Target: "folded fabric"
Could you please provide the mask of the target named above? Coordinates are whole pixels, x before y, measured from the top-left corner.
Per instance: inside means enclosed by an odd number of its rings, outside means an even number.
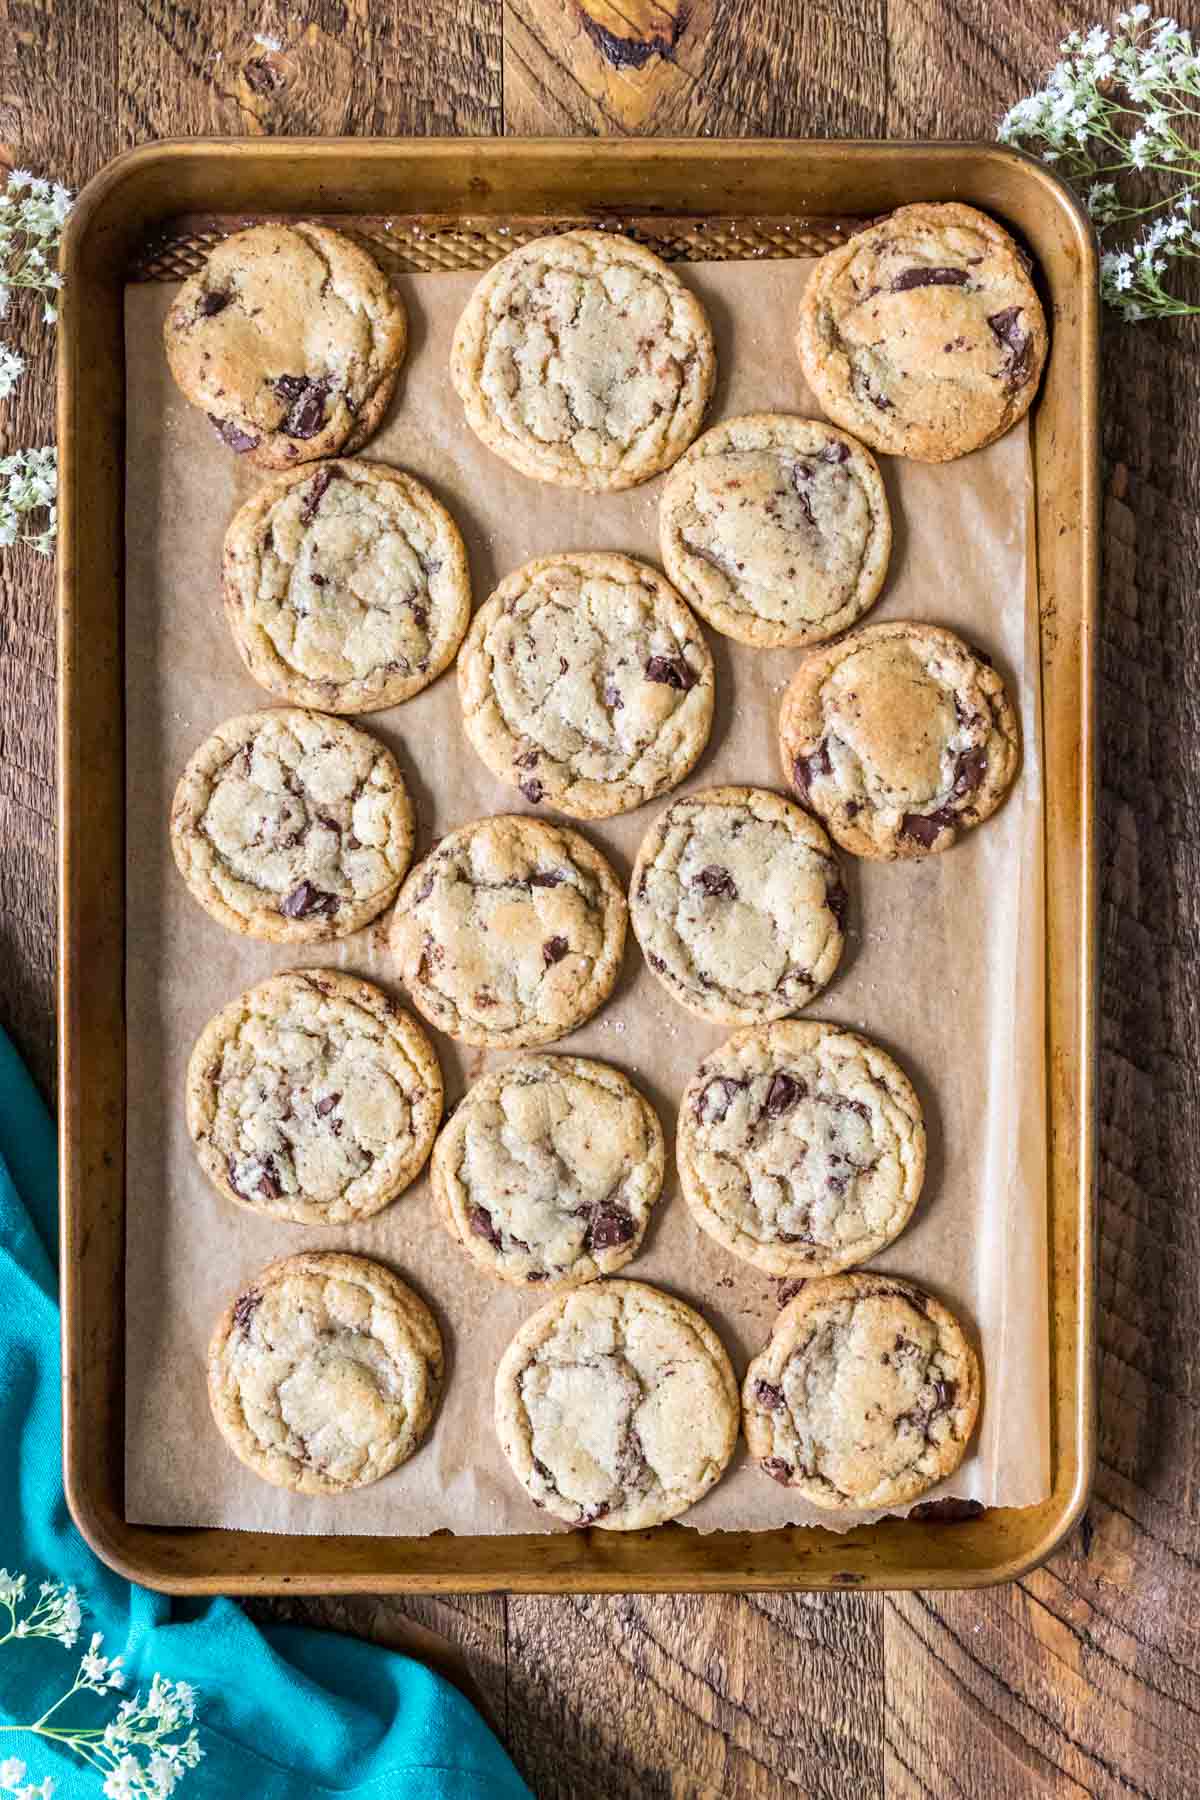
[[[415,1800],[528,1800],[529,1791],[486,1724],[456,1689],[420,1664],[386,1649],[297,1626],[258,1629],[230,1600],[181,1603],[129,1584],[102,1565],[77,1532],[66,1509],[61,1478],[59,1323],[55,1266],[57,1246],[56,1153],[51,1121],[12,1045],[0,1031],[0,1442],[0,1702],[0,1793],[69,1796],[182,1794],[279,1800],[286,1796],[392,1794]],[[40,1734],[24,1729],[54,1707]],[[84,1615],[79,1623],[67,1587],[75,1588]],[[78,1676],[84,1684],[57,1707]]]

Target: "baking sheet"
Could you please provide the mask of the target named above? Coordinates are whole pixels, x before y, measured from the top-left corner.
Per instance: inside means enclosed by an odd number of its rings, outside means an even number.
[[[271,1224],[224,1203],[199,1172],[184,1125],[183,1079],[192,1044],[208,1017],[241,989],[280,969],[324,963],[348,969],[395,991],[383,922],[339,943],[300,952],[228,934],[192,901],[173,867],[166,827],[174,781],[192,749],[221,719],[275,701],[248,679],[227,631],[220,602],[220,545],[231,513],[266,477],[229,454],[172,385],[161,349],[161,322],[177,288],[162,283],[127,290],[127,1001],[126,1514],[131,1522],[295,1532],[385,1534],[540,1532],[561,1529],[528,1502],[498,1448],[491,1425],[492,1374],[503,1347],[538,1297],[489,1280],[443,1232],[424,1177],[378,1218],[345,1230]],[[1002,812],[945,855],[908,866],[847,862],[852,911],[842,969],[805,1015],[849,1024],[881,1041],[911,1074],[926,1110],[930,1151],[924,1195],[909,1229],[870,1266],[915,1278],[949,1302],[975,1336],[984,1364],[984,1404],[973,1450],[956,1475],[931,1492],[996,1505],[1031,1505],[1049,1494],[1043,887],[1039,673],[1029,446],[1025,426],[972,457],[938,468],[883,458],[895,535],[890,575],[872,620],[914,618],[950,625],[989,652],[1013,685],[1022,716],[1023,768]],[[306,1247],[353,1249],[395,1266],[435,1308],[447,1346],[447,1389],[430,1438],[409,1463],[375,1486],[331,1500],[296,1496],[259,1481],[226,1450],[207,1411],[203,1360],[211,1326],[228,1299],[270,1259]],[[452,511],[469,543],[476,605],[512,567],[538,553],[586,548],[621,549],[657,562],[658,479],[626,494],[590,497],[528,481],[484,449],[465,426],[446,372],[451,331],[476,274],[397,276],[410,317],[410,353],[391,417],[365,453],[414,472]],[[721,365],[710,421],[757,409],[818,413],[791,353],[791,327],[808,262],[692,264],[680,272],[709,308]],[[401,707],[357,719],[397,752],[418,809],[418,855],[452,826],[494,812],[531,810],[486,771],[462,736],[453,672]],[[658,1284],[700,1308],[722,1336],[739,1374],[770,1332],[781,1284],[726,1254],[692,1223],[668,1160],[668,1180],[641,1254],[623,1273]],[[677,1101],[695,1064],[729,1033],[685,1014],[649,974],[631,937],[621,981],[600,1015],[550,1050],[597,1056],[624,1068],[656,1105],[670,1141]],[[725,782],[780,787],[774,720],[796,653],[745,649],[709,631],[719,680],[716,719],[707,752],[681,792]],[[727,1475],[685,1518],[700,1531],[817,1523],[844,1528],[873,1516],[812,1510],[747,1464],[740,1449]],[[626,879],[639,841],[665,800],[583,829]],[[450,1102],[507,1054],[469,1050],[434,1032]]]

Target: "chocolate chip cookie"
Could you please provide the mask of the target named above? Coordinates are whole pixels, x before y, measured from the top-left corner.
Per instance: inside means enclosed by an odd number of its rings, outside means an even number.
[[[773,1275],[802,1278],[829,1274],[869,1259],[903,1230],[920,1195],[925,1165],[925,1132],[920,1105],[908,1079],[891,1057],[864,1037],[830,1024],[789,1020],[739,1033],[703,1060],[684,1093],[678,1119],[677,1160],[684,1195],[698,1224],[729,1251]]]
[[[998,438],[1026,414],[1035,396],[1047,350],[1047,324],[1022,251],[993,219],[970,207],[955,203],[909,205],[856,235],[818,261],[802,300],[797,346],[806,379],[829,416],[875,449],[930,462],[943,462],[965,454]]]
[[[374,259],[347,238],[327,227],[299,222],[258,225],[225,239],[213,249],[204,268],[185,282],[169,310],[163,331],[170,370],[188,401],[204,409],[225,445],[261,467],[283,469],[360,448],[378,428],[390,403],[406,347],[407,329],[404,308]]]
[[[682,1302],[642,1283],[617,1279],[576,1289],[544,1305],[519,1330],[500,1361],[495,1384],[495,1424],[505,1456],[535,1505],[576,1526],[595,1525],[614,1530],[642,1529],[678,1516],[717,1482],[732,1455],[738,1432],[737,1385],[724,1347],[703,1318]]]
[[[339,719],[293,707],[251,713],[225,722],[192,755],[175,790],[170,827],[175,860],[194,897],[224,926],[249,936],[276,942],[306,942],[348,936],[377,915],[394,897],[412,856],[413,812],[400,770],[390,751],[364,731]]]
[[[226,534],[223,565],[225,606],[235,643],[255,681],[289,701],[340,714],[376,710],[402,702],[434,680],[452,660],[468,624],[471,582],[463,540],[450,515],[420,483],[401,471],[366,461],[332,461],[284,475],[257,492],[236,514]]]
[[[749,1365],[742,1390],[743,1422],[749,1451],[766,1473],[813,1505],[829,1508],[885,1509],[906,1504],[958,1468],[976,1423],[980,1394],[978,1361],[956,1320],[938,1301],[911,1284],[888,1275],[855,1274],[810,1281],[780,1314],[765,1348]]]
[[[728,420],[707,431],[676,464],[664,486],[660,506],[660,541],[665,568],[687,598],[714,628],[743,643],[761,647],[793,647],[824,640],[851,626],[873,603],[884,581],[891,547],[891,523],[886,495],[875,460],[856,440],[819,421],[766,413]]]
[[[581,818],[598,818],[629,810],[680,782],[697,761],[708,739],[714,703],[713,662],[696,621],[670,585],[650,566],[623,555],[591,552],[538,558],[509,575],[476,615],[459,660],[458,675],[466,734],[492,773],[518,787],[526,799]]]
[[[950,631],[932,625],[897,622],[867,627],[835,644],[808,651],[796,670],[783,697],[778,735],[784,770],[803,802],[821,817],[840,846],[856,855],[878,859],[917,858],[949,848],[963,829],[985,820],[1000,804],[1015,777],[1019,758],[1017,720],[1003,682],[989,661]]]
[[[654,1111],[622,1073],[602,1063],[579,1057],[521,1057],[472,1086],[437,1140],[430,1169],[432,1187],[452,1234],[487,1272],[515,1284],[577,1285],[614,1272],[636,1256],[664,1176],[664,1136]]]
[[[657,256],[628,238],[593,230],[575,230],[515,249],[482,277],[457,326],[449,369],[470,426],[485,444],[521,472],[542,481],[594,491],[622,489],[640,483],[672,463],[696,434],[712,390],[716,364],[712,332],[697,298]]]
[[[579,833],[523,816],[502,816],[468,824],[445,837],[411,874],[396,903],[391,942],[401,977],[418,1010],[434,1025],[460,1041],[474,1046],[518,1047],[548,1043],[567,1034],[597,1010],[615,985],[624,947],[628,907],[610,865]]]
[[[661,814],[641,844],[631,882],[631,922],[649,966],[674,998],[694,1014],[723,1023],[752,1023],[783,1017],[808,1003],[830,980],[842,955],[847,896],[835,855],[823,830],[798,807],[768,790],[725,786],[678,799]]]
[[[375,1482],[413,1455],[429,1427],[441,1385],[444,1358],[439,1330],[429,1309],[397,1276],[373,1261],[347,1254],[306,1252],[271,1263],[235,1298],[218,1323],[208,1351],[208,1389],[214,1418],[230,1448],[255,1474],[276,1485],[307,1495],[334,1495]]]
[[[188,1065],[186,1119],[201,1165],[217,1190],[233,1202],[268,1217],[310,1224],[345,1224],[370,1217],[398,1196],[416,1176],[429,1155],[442,1113],[443,1087],[437,1058],[423,1029],[388,996],[365,981],[331,970],[315,969],[277,975],[246,991],[211,1020],[198,1040]]]

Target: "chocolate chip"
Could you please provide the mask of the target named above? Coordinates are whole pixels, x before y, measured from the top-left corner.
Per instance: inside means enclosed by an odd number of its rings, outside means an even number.
[[[318,1116],[325,1117],[331,1113],[341,1099],[341,1093],[333,1093],[324,1097],[316,1103],[315,1110]]]
[[[299,515],[301,525],[309,525],[315,517],[325,493],[335,478],[335,471],[327,467],[319,470],[308,487]],[[325,585],[322,579],[318,585]]]
[[[782,1389],[760,1379],[755,1386],[755,1399],[758,1405],[767,1410],[775,1411],[783,1409],[786,1403]]]
[[[807,1086],[805,1082],[784,1072],[778,1072],[771,1078],[763,1110],[765,1115],[771,1118],[779,1118],[807,1096]]]
[[[835,878],[827,884],[826,901],[837,922],[839,929],[844,931],[848,907],[848,893],[840,878]]]
[[[833,771],[827,741],[822,740],[817,749],[808,756],[797,755],[793,764],[793,780],[798,791],[807,799],[810,794],[813,777],[831,775]]]
[[[707,1108],[709,1115],[708,1122],[715,1124],[723,1121],[736,1094],[747,1087],[747,1082],[728,1076],[721,1075],[711,1078],[693,1099],[693,1113],[698,1121],[702,1119]],[[710,1104],[708,1099],[715,1089],[718,1098]]]
[[[927,267],[915,266],[901,272],[892,282],[890,291],[899,292],[929,286],[965,286],[970,278],[965,270],[948,267]]]
[[[821,460],[836,464],[843,464],[849,460],[851,452],[848,445],[840,440],[830,440],[819,453]]]
[[[697,678],[682,656],[674,657],[655,655],[650,657],[645,670],[646,678],[650,681],[667,685],[679,691],[687,692],[696,685]]]
[[[515,758],[515,766],[524,769],[531,769],[537,766],[539,759],[539,752],[534,749]]]
[[[954,794],[961,796],[974,792],[982,782],[987,768],[987,755],[984,747],[975,747],[961,754],[958,759],[954,787]]]
[[[735,900],[739,897],[736,884],[729,870],[719,865],[708,865],[701,870],[694,880],[693,885],[698,888],[706,895],[715,898],[720,897]]]
[[[561,936],[554,936],[544,942],[543,947],[543,956],[544,964],[548,967],[552,966],[560,961],[567,955],[569,948],[568,940]]]
[[[233,1324],[247,1336],[249,1332],[249,1321],[262,1302],[264,1296],[260,1290],[251,1289],[239,1296],[233,1307]]]
[[[502,1236],[496,1229],[489,1211],[481,1205],[474,1204],[468,1209],[468,1220],[471,1232],[482,1238],[499,1250],[502,1246]]]
[[[761,1465],[762,1470],[778,1482],[788,1486],[793,1472],[792,1465],[780,1458],[770,1457],[762,1460]]]
[[[414,621],[419,629],[423,631],[427,630],[428,624],[428,614],[427,609],[419,605],[412,605],[411,610]]]
[[[287,918],[298,919],[319,913],[331,916],[336,913],[339,903],[338,897],[322,890],[305,880],[289,893],[279,904],[278,910]]]
[[[528,878],[530,887],[553,888],[562,883],[566,878],[563,872],[555,870],[535,870]]]
[[[519,783],[519,790],[531,804],[539,804],[544,795],[544,784],[536,778]]]
[[[221,419],[209,413],[209,419],[224,443],[232,450],[239,454],[243,454],[257,447],[260,441],[258,437],[245,432],[234,421]]]
[[[600,1202],[593,1213],[585,1238],[585,1245],[589,1251],[594,1251],[617,1248],[631,1241],[635,1234],[635,1223],[630,1213],[622,1208]]]
[[[937,1408],[948,1409],[954,1402],[958,1386],[954,1380],[938,1380],[934,1385]]]
[[[232,301],[234,297],[233,292],[229,291],[208,291],[202,295],[197,309],[199,317],[212,317],[223,311]]]
[[[547,1280],[549,1277],[547,1271],[531,1271],[526,1274],[526,1281],[532,1283],[538,1283]]]
[[[923,847],[928,848],[934,843],[943,829],[955,823],[955,814],[950,808],[944,807],[929,815],[905,814],[901,820],[900,835],[908,837]]]
[[[303,440],[310,439],[318,434],[325,422],[329,384],[327,380],[313,380],[308,377],[286,375],[276,378],[274,385],[276,392],[288,408],[280,428],[286,436]]]

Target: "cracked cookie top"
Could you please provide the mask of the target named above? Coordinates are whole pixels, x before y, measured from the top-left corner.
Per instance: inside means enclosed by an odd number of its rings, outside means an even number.
[[[186,399],[205,410],[224,444],[260,467],[283,469],[361,447],[379,426],[392,396],[406,347],[407,329],[404,308],[375,260],[345,236],[324,226],[299,222],[253,226],[224,240],[213,249],[203,269],[184,283],[165,318],[164,339],[170,369]]]
[[[420,483],[401,471],[366,461],[333,461],[282,476],[253,495],[233,518],[225,538],[223,571],[226,614],[238,649],[254,679],[271,692],[293,702],[340,714],[380,709],[401,702],[431,683],[451,663],[466,628],[470,609],[470,578],[463,540],[449,514]]]
[[[720,1022],[738,1024],[781,1018],[807,1004],[831,979],[841,957],[847,895],[832,847],[820,825],[797,806],[767,790],[730,786],[702,791],[671,803],[652,826],[639,850],[631,882],[632,925],[650,968],[673,996],[693,1013]]]
[[[890,513],[879,469],[862,444],[822,422],[783,414],[756,414],[725,421],[703,434],[676,465],[663,488],[660,506],[660,539],[664,566],[684,595],[713,627],[738,641],[760,647],[795,647],[830,638],[854,623],[876,599],[886,574],[891,544]]]
[[[391,943],[402,981],[418,1010],[433,1024],[465,1044],[514,1048],[545,1043],[563,1036],[594,1013],[615,985],[624,948],[627,914],[625,898],[608,863],[579,833],[523,816],[510,815],[477,821],[450,833],[413,871],[396,902]]]
[[[208,1351],[208,1388],[214,1418],[230,1448],[255,1474],[276,1485],[307,1495],[331,1495],[373,1483],[412,1456],[427,1431],[439,1394],[443,1368],[442,1343],[436,1322],[426,1305],[391,1271],[360,1256],[310,1251],[271,1263],[236,1297],[218,1323]]]
[[[797,1278],[830,1274],[866,1260],[901,1233],[919,1199],[925,1167],[925,1133],[921,1109],[910,1082],[892,1058],[864,1037],[828,1023],[784,1021],[739,1033],[704,1059],[685,1091],[677,1120],[677,1159],[684,1195],[697,1222],[730,1252],[774,1275]]]
[[[619,1530],[643,1529],[680,1515],[718,1480],[732,1455],[738,1431],[737,1385],[725,1349],[704,1318],[683,1303],[645,1284],[619,1279],[578,1288],[546,1304],[521,1327],[502,1357],[495,1380],[495,1424],[505,1456],[535,1505],[574,1525]]]
[[[698,301],[664,262],[629,238],[592,230],[575,230],[521,247],[502,259],[479,282],[457,326],[449,369],[471,427],[485,444],[524,474],[551,483],[598,491],[628,488],[673,463],[697,432],[715,379],[715,351],[709,323]]]
[[[205,1174],[228,1200],[269,1217],[309,1224],[343,1224],[370,1217],[397,1197],[417,1175],[429,1154],[442,1113],[443,1087],[437,1058],[422,1028],[388,996],[368,982],[332,970],[314,969],[277,975],[246,991],[211,1020],[198,1040],[189,1063],[186,1091],[187,1125]]]
[[[636,1256],[664,1177],[664,1136],[654,1111],[622,1073],[604,1064],[583,1058],[546,1056],[521,1058],[483,1078],[470,1089],[439,1136],[431,1164],[432,1186],[451,1233],[488,1272],[514,1284],[576,1285],[616,1271]]]
[[[856,855],[878,859],[917,858],[949,848],[963,829],[981,822],[996,810],[1014,780],[1019,759],[1017,719],[1002,679],[986,658],[948,630],[931,625],[899,622],[868,626],[833,645],[808,651],[784,691],[778,739],[785,774],[806,806],[819,815],[840,846]]]
[[[388,749],[364,731],[339,719],[293,707],[246,714],[225,722],[195,751],[177,785],[171,813],[171,839],[176,862],[194,897],[224,926],[252,937],[281,942],[303,942],[347,936],[376,916],[391,901],[410,862],[413,837],[412,809],[398,765]]]
[[[805,377],[827,415],[875,449],[930,462],[948,461],[995,440],[1026,414],[1035,396],[1047,349],[1047,326],[1025,257],[1011,237],[990,217],[966,205],[912,204],[860,232],[818,261],[802,298],[797,346]]]
[[[951,1312],[916,1286],[887,1275],[854,1274],[811,1281],[780,1314],[765,1348],[749,1365],[742,1390],[743,1422],[749,1451],[767,1474],[818,1507],[875,1509],[905,1505],[959,1467],[974,1429],[981,1395],[978,1360]]]
[[[599,818],[636,807],[680,782],[699,758],[710,732],[714,699],[713,661],[695,619],[669,584],[651,567],[625,555],[591,552],[549,556],[529,562],[506,578],[473,620],[457,669],[465,730],[474,748],[494,774],[518,787],[527,800],[582,818]]]

